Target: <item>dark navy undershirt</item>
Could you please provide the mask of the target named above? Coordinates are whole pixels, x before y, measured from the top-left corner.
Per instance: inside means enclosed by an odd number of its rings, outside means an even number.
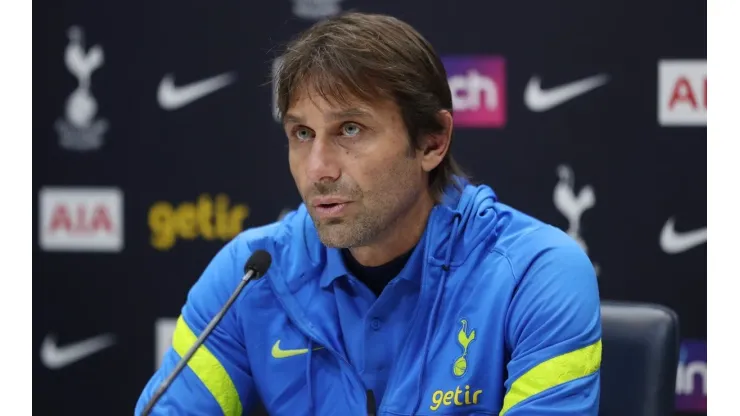
[[[402,270],[413,252],[413,248],[406,253],[382,265],[370,267],[362,265],[355,260],[348,249],[341,250],[344,261],[347,268],[357,279],[365,284],[376,296],[380,296],[380,294],[390,281],[398,275]]]

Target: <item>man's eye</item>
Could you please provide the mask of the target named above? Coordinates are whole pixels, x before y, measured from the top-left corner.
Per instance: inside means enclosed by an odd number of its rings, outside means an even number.
[[[310,139],[312,135],[311,131],[309,129],[301,128],[300,128],[295,131],[295,135],[298,139],[302,141]]]
[[[360,132],[360,127],[355,124],[349,123],[342,126],[342,133],[346,136],[353,137],[359,134]]]

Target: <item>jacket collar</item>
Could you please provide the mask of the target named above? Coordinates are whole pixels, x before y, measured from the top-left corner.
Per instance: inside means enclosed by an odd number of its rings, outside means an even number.
[[[320,284],[322,288],[328,288],[337,279],[341,277],[348,276],[350,273],[344,262],[340,249],[334,248],[325,248],[326,252],[326,258],[325,265],[320,276]],[[426,241],[427,230],[425,230],[403,269],[400,273],[399,277],[414,283],[421,284],[421,273],[418,273],[419,268],[413,267],[423,259],[424,248]]]

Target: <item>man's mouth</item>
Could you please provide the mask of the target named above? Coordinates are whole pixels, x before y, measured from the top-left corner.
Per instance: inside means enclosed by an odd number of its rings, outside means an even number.
[[[314,205],[315,206],[315,210],[320,216],[325,217],[332,217],[341,215],[344,211],[346,207],[351,203],[349,202],[330,202],[328,203],[322,203]]]
[[[340,205],[343,203],[327,203],[325,204],[319,204],[318,207],[323,209],[330,208],[334,207],[338,205]]]

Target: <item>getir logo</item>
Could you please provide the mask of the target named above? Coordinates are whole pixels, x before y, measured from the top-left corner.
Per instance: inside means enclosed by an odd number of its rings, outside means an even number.
[[[442,59],[448,76],[448,80],[452,95],[455,125],[465,127],[481,127],[500,128],[506,124],[506,90],[505,61],[502,57],[490,56],[449,56]]]
[[[198,238],[210,241],[216,239],[224,241],[230,240],[242,231],[243,222],[249,215],[249,206],[242,204],[230,205],[229,197],[224,194],[219,194],[213,199],[207,194],[201,194],[195,203],[191,202],[184,202],[175,207],[171,203],[163,201],[157,202],[149,209],[148,222],[151,232],[151,243],[156,249],[164,251],[172,248],[178,239],[191,240]]]
[[[707,120],[707,77],[706,60],[663,60],[659,62],[658,75],[658,121],[661,126],[706,126]]]
[[[39,192],[40,215],[39,234],[39,246],[46,251],[72,251],[117,252],[123,250],[123,201],[122,192],[115,188],[42,188]]]
[[[702,340],[683,340],[680,352],[680,358],[677,371],[676,388],[676,410],[692,412],[706,412],[707,388],[706,341]]]

